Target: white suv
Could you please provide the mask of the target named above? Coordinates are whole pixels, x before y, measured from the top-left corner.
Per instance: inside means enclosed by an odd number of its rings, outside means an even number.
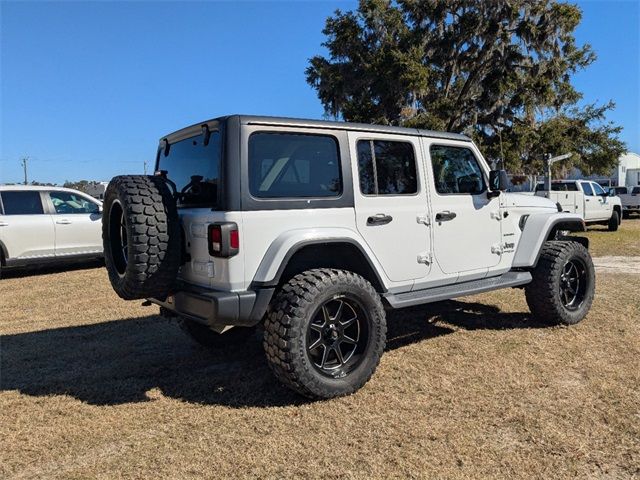
[[[353,393],[374,373],[386,343],[385,311],[503,288],[522,287],[533,316],[551,323],[577,324],[589,311],[594,295],[595,276],[586,238],[562,236],[565,231],[585,231],[584,220],[577,214],[564,213],[554,201],[534,196],[506,193],[506,172],[490,171],[478,148],[464,135],[413,129],[333,122],[233,115],[193,125],[162,138],[157,151],[155,176],[121,176],[113,178],[106,192],[103,225],[105,261],[114,290],[124,299],[146,299],[161,306],[164,316],[177,316],[181,325],[198,342],[211,346],[243,339],[258,325],[264,325],[264,346],[271,369],[284,384],[309,397],[324,398]]]
[[[0,268],[16,267],[53,262],[65,262],[73,260],[102,257],[101,220],[102,203],[76,190],[54,187],[5,185],[0,187]]]

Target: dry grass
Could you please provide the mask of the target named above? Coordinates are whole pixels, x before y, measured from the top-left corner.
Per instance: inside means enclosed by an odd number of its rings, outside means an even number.
[[[640,256],[640,217],[635,215],[628,219],[624,219],[616,232],[609,232],[605,226],[589,226],[587,233],[580,233],[577,235],[589,237],[590,241],[589,248],[593,256]]]
[[[572,328],[546,327],[530,319],[520,290],[507,290],[393,314],[390,319],[389,347],[373,380],[357,394],[337,400],[309,403],[284,389],[270,375],[257,340],[244,351],[209,352],[193,345],[171,322],[155,317],[156,308],[120,301],[110,289],[104,270],[96,268],[0,280],[1,375],[0,380],[0,478],[147,478],[240,477],[378,478],[401,477],[442,478],[569,478],[631,478],[640,476],[640,296],[637,275],[598,275],[598,293],[592,312],[584,322]]]

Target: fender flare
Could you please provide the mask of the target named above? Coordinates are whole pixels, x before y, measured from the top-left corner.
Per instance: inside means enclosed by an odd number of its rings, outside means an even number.
[[[259,288],[276,286],[290,259],[303,248],[312,245],[336,243],[344,243],[352,245],[360,251],[368,263],[382,289],[386,292],[389,286],[389,281],[383,273],[382,267],[364,241],[360,238],[358,234],[349,229],[343,228],[317,229],[319,228],[288,231],[276,239],[267,250],[254,276],[251,287]]]
[[[581,216],[577,214],[561,213],[550,214],[531,214],[527,220],[515,253],[512,266],[518,268],[535,267],[539,258],[543,243],[548,240],[553,231],[559,229],[577,232],[581,232],[586,231],[585,223]]]

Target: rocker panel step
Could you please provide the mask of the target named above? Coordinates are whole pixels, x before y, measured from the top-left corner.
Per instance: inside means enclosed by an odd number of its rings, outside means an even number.
[[[519,286],[531,282],[532,278],[530,272],[508,272],[500,276],[454,284],[398,294],[389,294],[385,296],[391,307],[395,309],[413,306],[428,303],[446,300],[458,297],[475,294],[505,288]]]

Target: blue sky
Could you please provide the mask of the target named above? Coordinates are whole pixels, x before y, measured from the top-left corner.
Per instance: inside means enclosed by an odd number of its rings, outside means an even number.
[[[119,173],[142,173],[144,159],[152,165],[159,136],[189,124],[228,113],[248,113],[321,118],[324,111],[313,90],[305,83],[304,72],[309,57],[322,52],[324,19],[338,7],[346,11],[357,4],[349,1],[243,2],[1,2],[0,7],[0,81],[0,183],[22,181],[21,157],[29,156],[29,179],[47,182],[84,179],[107,180]],[[618,106],[608,118],[624,127],[622,138],[632,151],[640,152],[640,1],[579,1],[585,15],[576,35],[579,41],[592,44],[599,61],[575,77],[575,86],[585,94],[585,102],[605,102],[612,98]]]

